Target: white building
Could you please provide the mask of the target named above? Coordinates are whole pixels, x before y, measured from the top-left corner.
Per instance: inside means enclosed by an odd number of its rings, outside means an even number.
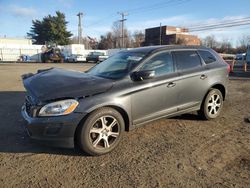
[[[17,61],[20,57],[22,55],[26,55],[30,56],[31,60],[34,61],[40,61],[40,56],[42,48],[42,45],[32,45],[32,41],[31,39],[19,38],[0,38],[0,60],[5,61]]]
[[[15,45],[32,45],[32,41],[31,39],[21,38],[8,38],[4,37],[6,38],[0,38],[0,44],[1,46],[14,44]]]

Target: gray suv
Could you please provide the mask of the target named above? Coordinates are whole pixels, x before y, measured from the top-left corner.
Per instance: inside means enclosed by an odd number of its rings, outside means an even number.
[[[128,131],[159,118],[175,116],[193,111],[197,111],[200,116],[208,120],[218,117],[221,112],[223,106],[223,102],[226,97],[229,67],[216,52],[208,48],[193,46],[154,46],[122,51],[112,56],[103,62],[95,66],[86,72],[71,71],[57,68],[53,68],[45,70],[40,70],[35,74],[30,73],[23,76],[23,82],[27,91],[27,95],[25,103],[22,108],[22,114],[27,122],[26,129],[31,138],[45,142],[58,146],[69,147],[73,147],[77,146],[90,155],[99,155],[107,153],[114,149],[118,145],[124,131]]]

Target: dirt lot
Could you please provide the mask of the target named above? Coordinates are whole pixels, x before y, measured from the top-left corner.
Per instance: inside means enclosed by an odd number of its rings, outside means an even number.
[[[29,72],[34,72],[38,69],[56,66],[72,69],[83,70],[90,68],[90,64],[17,64],[0,64],[0,172],[0,187],[120,187],[248,187],[250,183],[250,124],[243,119],[250,116],[250,80],[230,80],[229,95],[224,107],[221,117],[213,121],[201,121],[196,114],[189,114],[174,118],[157,121],[146,126],[124,134],[124,138],[118,148],[110,154],[98,157],[85,156],[77,151],[49,147],[40,145],[29,140],[21,125],[25,123],[20,114],[20,109],[24,99],[25,93],[21,82],[20,75]]]

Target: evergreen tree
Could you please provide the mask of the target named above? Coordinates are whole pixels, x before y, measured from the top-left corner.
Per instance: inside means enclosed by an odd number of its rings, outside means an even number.
[[[69,38],[72,36],[72,32],[67,31],[67,23],[68,23],[65,19],[65,14],[58,11],[57,11],[55,16],[48,15],[41,20],[33,20],[32,22],[32,26],[30,32],[26,34],[33,39],[35,44],[45,44],[45,42],[50,43],[55,43],[58,45],[65,45],[69,44],[70,40]]]

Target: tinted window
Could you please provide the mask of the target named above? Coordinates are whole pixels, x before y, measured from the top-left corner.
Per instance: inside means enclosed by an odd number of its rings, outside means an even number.
[[[208,51],[204,51],[200,50],[198,51],[202,58],[206,64],[212,63],[216,61],[216,59],[213,54],[212,54]]]
[[[186,70],[194,68],[202,66],[201,65],[201,61],[199,56],[197,52],[193,51],[176,51],[178,52],[173,52],[177,65],[177,69],[180,70]]]
[[[166,75],[166,74],[174,72],[174,67],[172,58],[171,54],[167,52],[163,52],[163,53],[158,54],[154,56],[144,64],[141,70],[154,70],[156,76]]]

